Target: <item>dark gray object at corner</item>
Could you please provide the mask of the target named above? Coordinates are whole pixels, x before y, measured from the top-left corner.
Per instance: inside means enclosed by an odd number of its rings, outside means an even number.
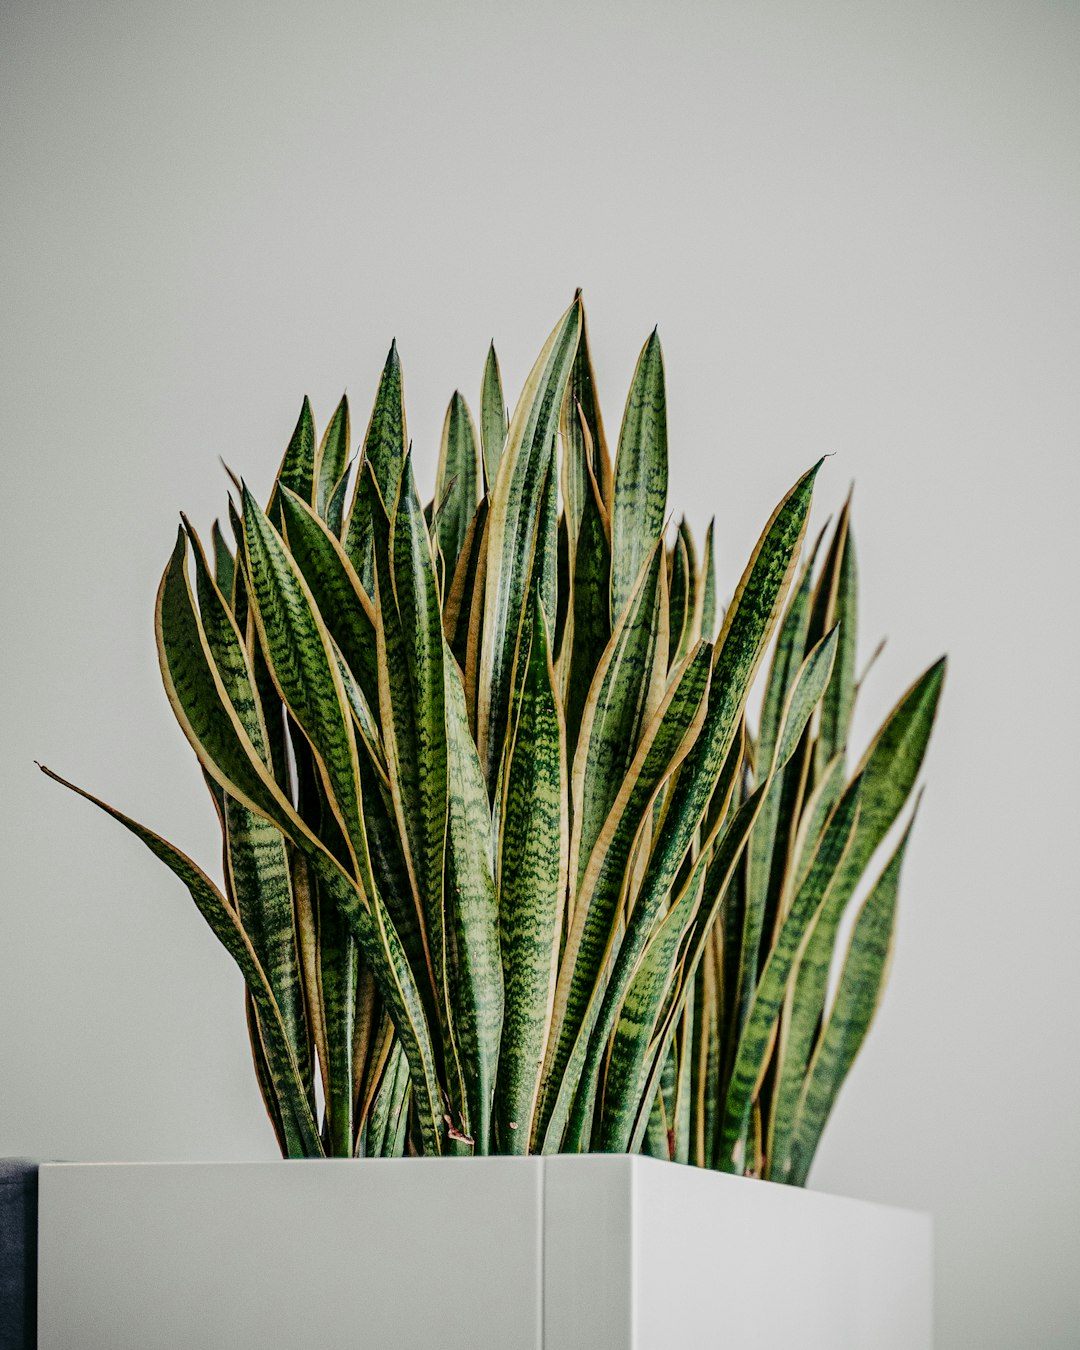
[[[33,1350],[36,1345],[36,1297],[38,1164],[24,1159],[0,1159],[0,1350]]]

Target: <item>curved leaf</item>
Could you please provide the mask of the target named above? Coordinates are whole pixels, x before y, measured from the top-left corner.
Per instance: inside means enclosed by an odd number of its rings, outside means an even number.
[[[319,616],[313,596],[290,553],[249,492],[245,488],[243,518],[249,596],[263,651],[280,694],[311,746],[332,809],[346,839],[354,869],[366,851],[362,820],[356,746],[346,698],[329,636]]]
[[[299,498],[286,490],[281,493],[280,507],[288,549],[308,586],[319,618],[338,646],[370,705],[377,705],[378,693],[373,606],[343,548],[328,528]]]
[[[857,779],[838,805],[816,851],[814,861],[784,921],[754,995],[740,1038],[728,1087],[720,1147],[721,1170],[741,1170],[744,1160],[741,1150],[750,1121],[753,1104],[764,1074],[773,1031],[779,1018],[787,988],[812,922],[823,905],[852,845],[858,817],[860,784]]]
[[[781,1041],[771,1129],[773,1158],[782,1158],[786,1153],[796,1102],[819,1028],[837,935],[845,910],[872,857],[901,813],[919,773],[940,700],[946,665],[944,658],[929,668],[899,700],[869,747],[855,776],[860,781],[860,814],[854,839],[825,905],[820,909],[800,961],[790,1000],[790,1011]]]
[[[303,1152],[298,1156],[320,1156],[323,1151],[306,1096],[302,1078],[268,981],[238,918],[212,882],[188,857],[155,833],[42,765],[41,770],[52,779],[93,803],[128,829],[184,883],[201,914],[240,968],[255,1004],[274,1088],[283,1111],[291,1114],[296,1134],[292,1135],[286,1122],[286,1133]]]
[[[878,1006],[889,965],[894,937],[896,904],[901,870],[911,828],[910,823],[893,855],[859,912],[841,973],[834,1003],[803,1087],[793,1127],[790,1148],[780,1165],[776,1179],[797,1185],[805,1184],[819,1138],[841,1087],[869,1029]]]

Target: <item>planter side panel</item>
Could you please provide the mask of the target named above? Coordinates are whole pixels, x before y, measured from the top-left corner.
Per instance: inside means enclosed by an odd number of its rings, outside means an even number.
[[[927,1215],[755,1181],[635,1158],[633,1256],[635,1273],[633,1350],[668,1350],[675,1345],[759,1350],[930,1350],[932,1339],[931,1224]]]
[[[632,1262],[633,1200],[633,1159],[623,1156],[563,1155],[544,1158],[544,1350],[633,1350],[633,1298],[634,1272]]]
[[[481,1168],[462,1163],[409,1159],[241,1164],[62,1165],[42,1167],[40,1185],[39,1350],[386,1350],[541,1350],[542,1170],[538,1160],[492,1159]]]

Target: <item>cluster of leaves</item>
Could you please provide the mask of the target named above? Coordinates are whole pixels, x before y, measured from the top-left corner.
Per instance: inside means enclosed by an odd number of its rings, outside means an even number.
[[[847,506],[827,539],[801,558],[816,465],[775,508],[718,627],[711,526],[700,559],[686,523],[666,542],[667,436],[662,350],[654,331],[638,360],[611,465],[578,296],[540,352],[508,425],[494,348],[483,373],[479,434],[459,393],[446,411],[434,501],[424,508],[413,479],[397,350],[391,347],[357,463],[349,464],[349,410],[344,398],[318,443],[306,399],[265,511],[240,481],[229,511],[233,548],[215,525],[210,558],[185,518],[158,593],[156,627],[163,681],[178,719],[200,761],[222,825],[225,890],[165,840],[100,801],[179,876],[245,976],[249,1034],[261,1091],[285,1156],[635,1151],[802,1184],[827,1116],[872,1017],[886,972],[907,830],[870,889],[856,887],[911,795],[938,704],[944,663],[931,667],[900,700],[851,775],[844,760],[856,689],[856,570]],[[746,698],[772,643],[756,738],[745,727]],[[838,978],[829,979],[843,918],[858,909]]]

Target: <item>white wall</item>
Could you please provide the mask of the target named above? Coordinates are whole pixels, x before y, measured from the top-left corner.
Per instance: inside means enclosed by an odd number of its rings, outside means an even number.
[[[305,390],[322,421],[346,385],[362,424],[389,338],[400,341],[419,467],[431,475],[444,402],[456,384],[475,399],[487,339],[497,336],[508,382],[516,385],[575,285],[584,286],[609,421],[616,423],[638,345],[658,321],[669,370],[673,502],[699,523],[716,511],[723,574],[731,584],[776,498],[820,452],[835,452],[820,480],[818,516],[835,509],[854,476],[866,646],[890,636],[866,700],[875,716],[942,649],[953,657],[924,807],[906,874],[899,948],[886,1006],[822,1147],[815,1186],[932,1209],[937,1217],[940,1347],[1074,1347],[1080,1334],[1075,967],[1080,931],[1074,844],[1077,817],[1076,584],[1078,294],[1077,6],[1063,3],[569,4],[141,4],[8,0],[0,19],[2,563],[2,795],[5,847],[0,1019],[0,1152],[80,1159],[271,1157],[272,1145],[247,1062],[239,980],[180,888],[130,837],[36,774],[36,756],[157,826],[212,867],[218,854],[210,804],[159,687],[151,630],[152,597],[181,506],[206,525],[225,501],[220,454],[265,490]]]

